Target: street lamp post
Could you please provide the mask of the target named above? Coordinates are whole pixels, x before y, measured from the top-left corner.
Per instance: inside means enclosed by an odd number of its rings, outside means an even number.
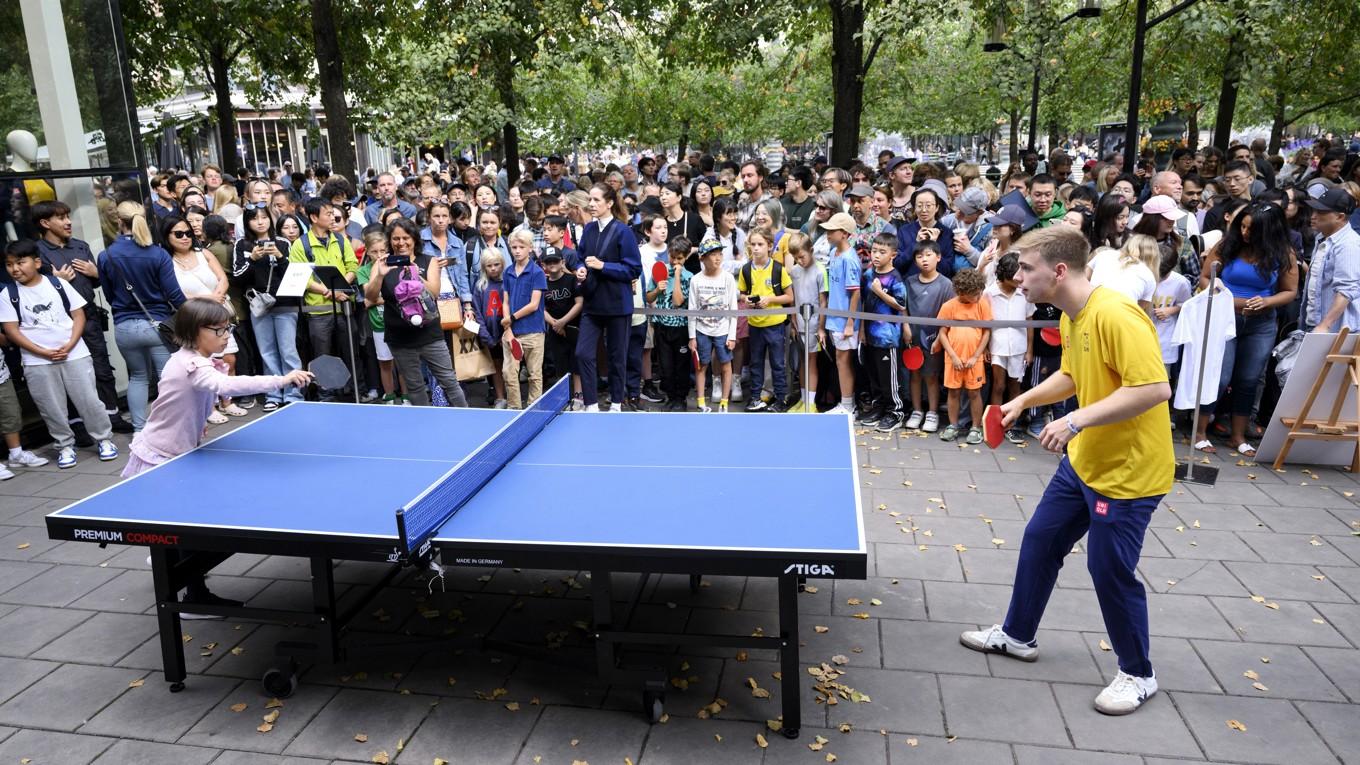
[[[1036,49],[1032,85],[1029,132],[1027,150],[1033,152],[1036,148],[1038,109],[1043,49],[1046,36]],[[1075,18],[1093,18],[1101,15],[1101,0],[1079,0],[1077,9],[1060,19],[1058,25],[1064,24]],[[993,31],[983,46],[984,52],[1000,52],[1006,50],[1010,45],[1003,40],[1006,31],[1004,19],[999,18],[994,21]],[[1140,4],[1145,5],[1147,0],[1139,0]]]
[[[1139,130],[1138,121],[1138,111],[1141,98],[1141,83],[1146,31],[1195,4],[1199,0],[1184,0],[1167,11],[1148,21],[1148,0],[1136,0],[1136,15],[1132,67],[1131,71],[1124,148],[1125,170],[1131,172],[1137,159]]]

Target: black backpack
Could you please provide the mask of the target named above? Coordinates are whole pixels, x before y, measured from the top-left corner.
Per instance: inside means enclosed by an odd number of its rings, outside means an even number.
[[[771,284],[774,295],[778,296],[783,294],[782,280],[783,268],[779,261],[771,257],[772,269],[772,275]],[[749,259],[742,267],[741,274],[743,280],[751,292],[754,292],[753,276],[753,264]]]

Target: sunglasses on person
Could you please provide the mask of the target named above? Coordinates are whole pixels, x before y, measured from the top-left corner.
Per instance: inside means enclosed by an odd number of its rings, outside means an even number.
[[[180,239],[188,239],[192,238],[192,231],[186,230],[174,230],[169,234],[173,237]]]
[[[251,211],[259,209],[268,209],[268,203],[264,202],[258,202],[254,203],[247,203],[243,205],[243,211]]]
[[[221,338],[230,335],[235,329],[237,325],[232,323],[219,327],[209,326],[203,327],[213,332],[216,337]]]

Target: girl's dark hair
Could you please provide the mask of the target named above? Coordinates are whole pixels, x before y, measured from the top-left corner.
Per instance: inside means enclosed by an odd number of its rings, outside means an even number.
[[[215,242],[230,244],[234,233],[234,226],[222,216],[213,214],[206,217],[203,222],[203,232],[205,240],[210,243]]]
[[[420,230],[416,223],[405,217],[400,217],[388,223],[385,228],[385,233],[388,239],[389,254],[394,251],[391,244],[391,235],[398,229],[402,230],[412,238],[414,243],[413,250],[413,254],[419,254],[421,247],[421,237]]]
[[[475,202],[477,191],[484,187],[489,189],[492,193],[493,197],[498,205],[501,201],[499,195],[496,191],[495,187],[491,184],[486,182],[483,182],[478,184],[472,191],[471,196]]]
[[[192,348],[196,347],[199,330],[204,327],[231,323],[233,316],[231,310],[221,303],[205,297],[190,297],[181,305],[173,316],[172,325],[175,339],[183,347]]]
[[[471,218],[472,214],[470,206],[464,202],[454,202],[450,204],[450,214],[454,221],[463,217]]]
[[[269,221],[269,226],[267,232],[267,237],[272,240],[277,236],[275,223],[267,207],[257,207],[244,210],[241,218],[243,231],[245,232],[245,237],[255,238],[255,234],[249,226],[253,219],[262,216]],[[204,230],[206,238],[207,236],[206,219],[205,221]]]
[[[682,185],[675,181],[669,181],[661,185],[662,189],[670,191],[680,198],[680,199],[683,204],[685,198]]]
[[[1255,267],[1259,276],[1264,280],[1270,280],[1272,275],[1292,267],[1290,242],[1282,208],[1275,204],[1258,202],[1252,204],[1238,215],[1224,237],[1219,253],[1219,258],[1224,270],[1247,249],[1256,257]],[[1241,232],[1243,217],[1250,215],[1252,222],[1248,236],[1244,241]]]
[[[1089,209],[1078,207],[1067,207],[1066,215],[1075,213],[1080,215],[1082,219],[1080,230],[1082,234],[1088,241],[1092,240],[1095,227],[1095,214]],[[1081,186],[1077,188],[1090,188]]]
[[[1178,266],[1180,259],[1177,252],[1168,248],[1163,248],[1161,252],[1161,260],[1159,266],[1159,281],[1165,280],[1170,273]]]
[[[735,212],[737,204],[730,194],[716,198],[712,205],[712,214],[714,221],[714,226],[715,230],[726,213],[731,212]]]
[[[382,213],[380,217],[380,221],[385,228],[392,222],[393,218],[404,217],[398,208],[393,208]]]
[[[1097,206],[1090,238],[1093,249],[1097,247],[1106,246],[1119,249],[1127,238],[1127,231],[1122,235],[1115,233],[1115,226],[1118,216],[1129,207],[1128,202],[1118,195],[1107,193],[1101,199]]]
[[[609,204],[611,213],[614,218],[620,222],[627,223],[630,217],[629,211],[621,196],[610,185],[603,183],[595,183],[591,188],[592,191],[598,190]]]
[[[159,229],[160,239],[165,245],[167,250],[170,249],[171,239],[171,233],[177,225],[182,224],[189,227],[191,247],[193,243],[193,232],[192,225],[184,218],[177,214],[164,217]]]
[[[710,196],[710,207],[717,201],[713,191],[713,185],[705,176],[701,176],[695,180],[691,187],[689,199],[692,209],[697,209],[697,203],[695,200],[695,193],[701,184],[709,188]]]

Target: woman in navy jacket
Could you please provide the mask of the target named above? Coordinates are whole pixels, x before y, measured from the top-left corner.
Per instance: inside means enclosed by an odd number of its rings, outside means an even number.
[[[627,223],[628,211],[613,187],[598,182],[590,189],[588,209],[594,220],[585,225],[578,248],[584,264],[576,272],[584,297],[576,354],[586,411],[598,411],[596,349],[603,334],[608,355],[611,411],[620,411],[625,396],[626,354],[633,303],[633,281],[641,276],[641,260],[635,235]]]

